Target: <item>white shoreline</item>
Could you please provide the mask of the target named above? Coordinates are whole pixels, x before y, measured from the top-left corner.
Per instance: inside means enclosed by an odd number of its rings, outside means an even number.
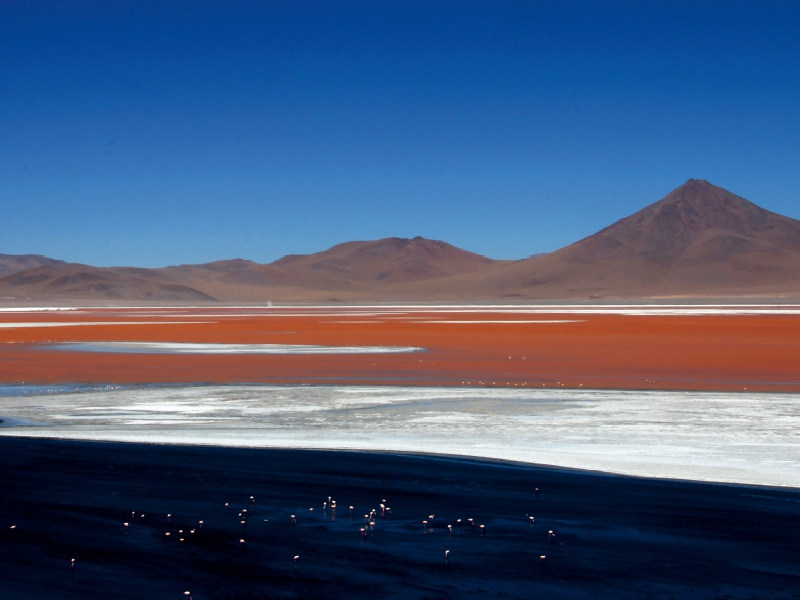
[[[0,397],[0,414],[48,423],[46,427],[4,428],[0,435],[143,443],[423,453],[510,461],[633,476],[800,488],[800,395],[693,392],[642,392],[579,390],[537,390],[344,386],[254,386],[250,385],[146,388],[23,397]]]

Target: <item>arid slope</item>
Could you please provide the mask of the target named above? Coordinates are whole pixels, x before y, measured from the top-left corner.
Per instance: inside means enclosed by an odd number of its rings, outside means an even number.
[[[64,261],[51,259],[41,255],[26,254],[20,255],[0,254],[0,277],[12,274],[21,271],[42,266],[54,266],[66,264]]]
[[[589,237],[552,253],[498,267],[490,272],[443,281],[436,289],[418,287],[408,292],[420,294],[435,294],[443,298],[458,295],[470,298],[566,298],[772,295],[800,293],[800,221],[768,211],[728,191],[702,180],[690,180],[661,200]]]
[[[289,255],[268,265],[238,259],[152,269],[125,267],[103,268],[63,263],[42,257],[0,257],[0,269],[16,269],[0,279],[0,297],[18,299],[176,301],[315,302],[338,301],[430,301],[666,297],[716,297],[800,295],[800,221],[771,212],[704,180],[690,180],[663,199],[589,237],[554,252],[518,261],[495,261],[442,242],[419,237],[347,242],[311,255]],[[24,268],[27,259],[34,268]]]

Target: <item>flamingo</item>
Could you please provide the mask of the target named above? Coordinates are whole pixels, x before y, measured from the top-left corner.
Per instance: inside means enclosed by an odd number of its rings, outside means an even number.
[[[450,550],[445,550],[445,556],[446,562],[450,563],[449,562],[449,560]]]
[[[187,600],[192,600],[191,596],[189,591],[185,591],[184,594],[186,596]]]
[[[450,534],[452,534],[453,529],[452,526],[453,525],[448,525],[447,527]]]

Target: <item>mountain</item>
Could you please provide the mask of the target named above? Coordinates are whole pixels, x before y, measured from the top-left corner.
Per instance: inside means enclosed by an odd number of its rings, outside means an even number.
[[[28,254],[20,255],[0,254],[0,277],[28,269],[43,266],[53,266],[65,264],[64,261],[51,259],[41,255]]]
[[[242,300],[253,301],[276,300],[318,301],[352,299],[367,299],[379,297],[382,289],[483,271],[505,263],[457,248],[444,242],[417,237],[412,239],[392,237],[374,241],[359,241],[342,243],[322,252],[306,255],[289,255],[269,264],[260,264],[242,260],[224,261],[202,265],[186,265],[154,270],[148,276],[160,281],[179,282],[222,300]],[[135,274],[129,269],[116,269],[117,272]],[[139,277],[146,276],[137,271]]]
[[[571,298],[673,296],[725,296],[800,293],[800,221],[768,211],[722,188],[703,180],[692,179],[660,200],[590,236],[555,252],[503,266],[489,273],[451,280],[439,290],[440,294],[462,293],[472,297]]]
[[[117,300],[152,301],[213,301],[214,298],[190,287],[174,283],[153,281],[131,276],[122,276],[109,269],[95,267],[72,263],[62,263],[55,265],[41,266],[14,273],[0,278],[0,295],[6,299],[61,300],[89,300],[94,301]]]
[[[412,239],[395,237],[372,241],[345,242],[323,252],[307,255],[290,255],[270,264],[260,264],[245,260],[228,260],[196,265],[183,265],[154,269],[127,267],[101,268],[64,263],[60,266],[32,269],[0,278],[0,296],[22,298],[110,299],[194,301],[316,301],[369,299],[381,296],[381,289],[479,272],[505,263],[457,248],[444,242],[417,237]]]
[[[287,256],[267,265],[239,259],[152,269],[128,267],[99,268],[36,257],[16,257],[0,263],[21,269],[0,278],[0,298],[89,301],[116,300],[191,302],[264,302],[270,300],[281,302],[460,301],[550,299],[674,297],[800,296],[800,221],[771,212],[704,180],[690,180],[660,200],[586,238],[557,251],[517,261],[495,261],[437,240],[398,238],[343,243],[316,254]],[[23,268],[28,259],[33,268]]]

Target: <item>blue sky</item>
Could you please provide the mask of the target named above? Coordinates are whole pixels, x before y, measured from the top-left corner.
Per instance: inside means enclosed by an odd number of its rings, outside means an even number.
[[[430,1],[126,2],[4,0],[0,5],[0,253],[36,253],[88,264],[158,266],[238,257],[267,262],[286,254],[315,252],[346,240],[419,235],[439,239],[496,258],[520,258],[569,244],[653,202],[690,178],[708,179],[769,209],[800,219],[800,2]]]

